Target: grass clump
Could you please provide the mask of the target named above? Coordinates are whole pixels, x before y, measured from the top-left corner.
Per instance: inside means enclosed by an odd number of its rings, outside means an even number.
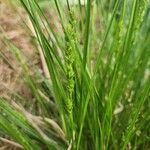
[[[36,0],[19,0],[22,6],[26,11],[34,29],[36,42],[40,47],[44,56],[48,70],[50,75],[50,79],[46,79],[40,73],[38,77],[43,79],[40,84],[37,80],[37,76],[32,76],[28,74],[28,64],[22,64],[21,59],[17,60],[22,67],[26,83],[32,91],[37,103],[39,104],[37,110],[32,110],[29,114],[28,107],[26,109],[16,102],[10,104],[2,97],[0,103],[1,112],[0,121],[0,132],[2,136],[7,135],[12,139],[18,143],[25,149],[73,149],[77,150],[82,149],[102,150],[113,149],[139,149],[148,150],[150,146],[150,138],[149,133],[150,123],[150,105],[149,101],[150,97],[150,51],[149,47],[150,37],[150,8],[148,0],[103,0],[87,1],[86,5],[81,5],[81,1],[79,0],[77,5],[73,5],[67,0],[66,1],[54,0],[52,6],[59,19],[61,27],[61,32],[54,32],[53,28],[49,19],[44,15],[44,10]],[[4,42],[11,47],[13,53],[21,57],[21,50],[17,48],[6,38]],[[3,125],[9,122],[14,124],[7,127]],[[50,7],[52,2],[46,2]]]

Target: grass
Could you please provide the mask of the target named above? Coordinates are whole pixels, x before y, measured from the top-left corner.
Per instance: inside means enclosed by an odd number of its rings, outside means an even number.
[[[5,44],[10,47],[18,62],[22,68],[25,82],[31,90],[38,106],[29,113],[28,108],[24,108],[21,104],[22,98],[14,92],[13,93],[17,101],[9,103],[6,99],[0,97],[0,132],[2,137],[6,135],[19,144],[26,150],[45,149],[55,149],[96,150],[119,149],[123,150],[128,149],[139,149],[148,150],[150,147],[150,100],[150,50],[149,46],[150,40],[150,6],[148,0],[96,0],[94,1],[88,0],[86,6],[81,6],[80,0],[78,5],[72,6],[69,1],[54,0],[52,5],[60,21],[62,32],[55,33],[49,19],[44,15],[44,11],[36,0],[19,0],[20,4],[26,11],[29,17],[35,32],[35,40],[37,44],[42,50],[51,79],[46,79],[40,74],[31,76],[28,65],[24,63],[21,51],[5,37]],[[41,83],[38,82],[38,78],[43,79]],[[50,9],[50,2],[46,2]]]

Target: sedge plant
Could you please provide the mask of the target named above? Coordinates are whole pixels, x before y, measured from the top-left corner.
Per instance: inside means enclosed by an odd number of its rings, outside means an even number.
[[[40,73],[31,76],[28,65],[22,61],[23,56],[20,50],[5,37],[5,42],[11,49],[21,67],[25,82],[32,92],[38,106],[29,112],[30,104],[25,107],[21,105],[23,98],[13,91],[11,92],[17,101],[8,102],[5,98],[0,98],[0,136],[5,137],[5,135],[19,144],[23,149],[30,150],[40,149],[77,150],[111,150],[139,149],[148,150],[150,147],[150,55],[150,9],[149,0],[88,0],[84,3],[80,0],[74,4],[69,0],[61,0],[45,1],[47,9],[54,9],[57,16],[58,16],[61,30],[60,32],[55,32],[50,21],[46,16],[43,8],[37,0],[18,0],[28,15],[32,24],[34,30],[36,43],[41,49],[50,75],[49,79],[44,78]],[[37,82],[40,77],[42,82]]]

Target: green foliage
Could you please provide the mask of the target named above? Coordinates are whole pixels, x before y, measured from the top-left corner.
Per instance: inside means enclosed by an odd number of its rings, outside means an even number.
[[[44,144],[46,149],[69,149],[82,150],[127,149],[139,149],[148,150],[150,146],[150,134],[149,132],[150,124],[150,50],[149,46],[150,40],[150,8],[148,0],[96,0],[94,1],[88,0],[86,6],[81,6],[81,1],[77,6],[70,5],[69,1],[53,0],[56,15],[58,15],[61,27],[61,32],[55,33],[51,24],[50,20],[44,15],[44,11],[36,0],[19,0],[25,10],[30,18],[35,32],[35,39],[42,50],[50,76],[50,80],[45,79],[40,75],[43,80],[42,83],[38,83],[36,74],[35,76],[29,75],[29,69],[27,65],[23,63],[21,53],[10,41],[6,40],[6,45],[10,46],[23,70],[24,77],[27,84],[32,91],[38,105],[38,109],[30,113],[38,115],[33,117],[27,113],[28,108],[21,113],[14,105],[11,105],[1,98],[0,105],[1,116],[0,117],[0,132],[7,135],[28,150],[33,149],[40,149]],[[41,116],[42,122],[46,123],[44,129],[30,120],[30,116],[37,119]],[[46,119],[55,118],[55,121],[51,119],[51,127],[47,125]],[[15,123],[10,126],[9,121]],[[8,127],[4,126],[8,123]]]

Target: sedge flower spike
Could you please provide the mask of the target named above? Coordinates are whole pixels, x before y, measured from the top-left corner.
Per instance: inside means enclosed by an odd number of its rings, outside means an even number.
[[[65,56],[66,72],[66,76],[67,80],[66,84],[67,94],[67,99],[65,101],[66,109],[69,114],[71,114],[73,107],[73,100],[74,84],[74,74],[73,65],[75,58],[75,53],[74,55],[75,48],[76,38],[75,25],[76,23],[73,11],[71,10],[69,11],[70,17],[69,24],[67,25],[65,35],[66,47]]]

